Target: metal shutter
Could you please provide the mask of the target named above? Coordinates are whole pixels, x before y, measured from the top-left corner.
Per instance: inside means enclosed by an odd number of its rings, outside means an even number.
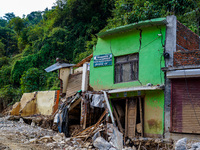
[[[171,132],[191,133],[200,133],[200,78],[188,78],[184,79],[172,79],[172,91],[171,116]]]

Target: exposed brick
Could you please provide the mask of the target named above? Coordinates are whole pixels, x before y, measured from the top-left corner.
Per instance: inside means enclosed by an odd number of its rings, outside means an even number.
[[[200,44],[199,36],[190,30],[185,26],[178,21],[177,22],[177,37],[176,50],[187,51],[195,50],[199,49],[199,42]]]
[[[195,65],[200,65],[200,50],[195,50],[191,51],[184,51],[186,52],[182,51],[174,52],[174,66],[180,66]]]

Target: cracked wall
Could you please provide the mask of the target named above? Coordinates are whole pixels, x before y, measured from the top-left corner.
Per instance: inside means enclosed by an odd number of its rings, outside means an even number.
[[[113,55],[112,66],[106,66],[93,68],[93,59],[91,60],[90,65],[90,84],[94,90],[104,90],[121,88],[125,88],[137,86],[143,86],[149,83],[154,85],[158,85],[164,84],[164,74],[160,69],[165,66],[165,62],[163,56],[164,50],[165,36],[166,28],[163,24],[162,26],[155,26],[145,27],[126,32],[116,34],[108,36],[103,38],[99,38],[95,49],[93,55],[98,55],[112,53]],[[161,91],[142,91],[141,94],[144,98],[144,130],[145,136],[154,137],[162,137],[164,130],[164,91],[160,90]],[[139,80],[130,82],[119,83],[115,84],[114,81],[114,57],[124,55],[131,54],[133,53],[139,53]],[[127,97],[137,96],[137,92],[125,92]],[[124,93],[117,93],[111,96],[115,97],[124,97]]]
[[[124,88],[128,87],[146,85],[147,83],[151,83],[154,85],[160,84],[164,84],[164,74],[160,68],[165,66],[165,62],[163,56],[164,49],[163,47],[165,40],[165,30],[166,30],[165,26],[154,26],[150,27],[147,27],[117,34],[98,39],[98,42],[95,50],[94,51],[93,55],[98,55],[112,53],[113,55],[112,66],[96,67],[95,69],[93,66],[93,59],[91,60],[90,65],[90,85],[96,90],[109,89]],[[122,55],[132,54],[133,53],[139,53],[139,80],[137,81],[122,83],[114,84],[114,57]],[[162,37],[157,35],[162,34]],[[101,74],[101,76],[98,75]]]

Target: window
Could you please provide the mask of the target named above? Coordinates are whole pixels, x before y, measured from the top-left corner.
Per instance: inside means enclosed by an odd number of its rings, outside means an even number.
[[[127,55],[116,57],[115,58],[115,83],[126,82],[128,82],[133,81],[138,79],[138,53],[135,54]]]

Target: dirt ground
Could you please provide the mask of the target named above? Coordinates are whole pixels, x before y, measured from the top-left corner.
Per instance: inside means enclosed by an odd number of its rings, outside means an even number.
[[[21,136],[12,132],[3,131],[3,133],[0,129],[1,134],[0,132],[0,150],[40,150],[49,149],[48,147],[42,144],[38,144],[24,143],[23,140],[26,140]]]
[[[52,149],[45,145],[47,144],[39,143],[31,143],[30,140],[36,138],[42,137],[44,135],[49,135],[53,136],[55,134],[54,131],[45,129],[41,129],[40,127],[35,127],[31,126],[19,121],[10,121],[5,117],[1,117],[0,120],[0,150],[39,150],[50,149]]]

